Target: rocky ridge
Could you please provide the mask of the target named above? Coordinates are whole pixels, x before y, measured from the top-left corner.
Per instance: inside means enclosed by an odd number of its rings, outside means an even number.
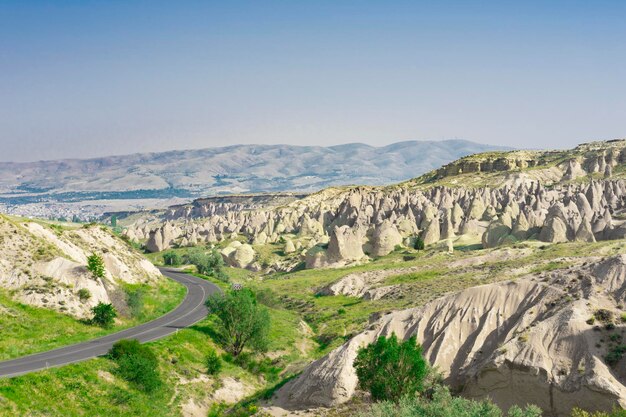
[[[465,187],[448,185],[403,183],[397,186],[330,188],[308,196],[280,200],[280,204],[264,201],[258,204],[219,201],[208,199],[191,206],[171,208],[159,221],[135,222],[125,232],[130,239],[146,242],[148,250],[158,252],[172,247],[214,243],[242,237],[255,244],[274,243],[287,239],[300,238],[302,245],[309,249],[299,254],[308,267],[341,266],[388,254],[399,245],[412,245],[418,235],[428,245],[444,240],[459,242],[481,242],[485,248],[527,239],[536,239],[547,242],[586,241],[617,239],[626,236],[626,226],[622,217],[626,195],[626,181],[613,177],[613,169],[620,171],[625,154],[626,142],[620,141],[598,145],[582,145],[574,150],[580,154],[579,160],[571,154],[565,159],[564,152],[557,152],[558,158],[550,152],[539,158],[536,166],[548,164],[540,161],[557,159],[558,164],[544,169],[523,170],[527,163],[514,163],[515,171],[502,176],[500,186]],[[506,153],[486,165],[495,168],[512,166],[496,161],[519,156],[521,151]],[[537,179],[547,168],[551,173],[560,172],[558,180],[544,184]],[[489,159],[492,154],[473,156],[472,160]],[[479,173],[488,169],[478,164]],[[463,160],[454,164],[464,166]],[[509,181],[514,173],[516,181]]]
[[[161,274],[151,263],[130,248],[125,242],[98,226],[69,229],[29,221],[13,220],[0,215],[0,287],[9,290],[15,298],[26,304],[44,307],[82,318],[91,316],[90,309],[99,302],[111,303],[115,293],[120,290],[121,283],[141,283],[154,281],[160,279]],[[101,278],[96,277],[86,268],[88,256],[93,253],[101,255],[105,265],[105,276]],[[87,299],[80,297],[80,290],[87,290],[91,296]]]
[[[497,188],[466,189],[439,186],[424,190],[395,189],[387,190],[360,188],[327,190],[323,193],[294,202],[279,208],[228,211],[224,214],[195,220],[169,221],[155,228],[152,224],[132,226],[125,231],[129,238],[138,240],[147,239],[146,247],[152,251],[161,251],[176,245],[183,246],[218,242],[243,236],[251,242],[260,244],[277,242],[286,235],[305,237],[317,245],[302,255],[309,267],[340,265],[388,254],[398,245],[410,245],[418,235],[427,245],[443,240],[480,241],[485,248],[532,238],[546,242],[585,241],[616,239],[626,237],[626,227],[623,216],[626,202],[626,181],[621,180],[593,180],[587,183],[573,183],[548,187],[535,183]]]

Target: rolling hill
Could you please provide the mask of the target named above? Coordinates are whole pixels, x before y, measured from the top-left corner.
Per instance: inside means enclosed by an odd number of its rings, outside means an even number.
[[[227,147],[114,156],[82,160],[78,159],[21,163],[0,162],[0,203],[8,213],[38,216],[69,216],[89,217],[106,211],[158,206],[160,202],[223,194],[292,191],[315,191],[333,185],[361,184],[378,185],[397,182],[418,176],[460,157],[500,147],[461,140],[443,141],[415,141],[401,142],[382,147],[374,147],[357,143],[329,147],[277,145],[236,145]]]

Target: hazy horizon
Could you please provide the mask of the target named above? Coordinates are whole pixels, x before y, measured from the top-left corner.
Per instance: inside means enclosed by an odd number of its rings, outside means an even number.
[[[175,148],[156,151],[145,151],[121,153],[115,153],[86,157],[75,157],[48,159],[41,159],[18,161],[12,161],[0,159],[0,164],[5,163],[15,163],[19,164],[23,163],[40,162],[68,160],[83,160],[98,159],[110,157],[120,157],[138,154],[152,154],[174,152],[187,152],[216,149],[225,148],[250,146],[267,147],[294,146],[292,147],[318,147],[329,148],[355,145],[362,145],[377,148],[384,148],[395,145],[417,142],[426,143],[460,141],[482,145],[478,142],[459,138],[452,139],[430,140],[429,139],[421,140],[408,140],[392,142],[385,144],[370,144],[359,142],[340,143],[331,145],[318,145],[296,144],[279,143],[271,144],[262,144],[246,143],[227,145],[222,145],[199,147]],[[504,150],[509,149],[517,149],[512,147],[501,145],[491,145],[485,144],[483,145],[491,146],[495,149],[500,148]]]
[[[172,4],[165,2],[99,3],[68,1],[54,3],[9,1],[0,4],[0,143],[4,146],[0,161],[35,161],[215,147],[240,144],[276,144],[333,146],[353,142],[379,146],[410,140],[452,140],[458,138],[480,143],[518,148],[569,148],[583,142],[626,137],[626,43],[626,3],[617,1],[563,1],[508,4],[492,1],[474,4],[459,1],[425,2],[265,2],[189,2]]]

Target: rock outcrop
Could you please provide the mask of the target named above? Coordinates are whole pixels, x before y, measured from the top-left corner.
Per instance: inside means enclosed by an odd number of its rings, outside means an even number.
[[[112,303],[113,295],[123,283],[149,283],[160,279],[161,274],[151,263],[134,251],[123,241],[97,226],[78,228],[48,227],[39,223],[27,221],[12,221],[0,215],[0,234],[2,241],[0,252],[0,287],[10,290],[16,298],[27,304],[52,309],[81,318],[90,317],[92,308],[99,302]],[[93,253],[101,255],[105,265],[105,274],[103,278],[96,277],[86,269],[87,258]],[[91,297],[81,299],[79,290],[87,290]]]
[[[592,259],[586,265],[548,273],[543,277],[529,276],[518,280],[475,287],[440,299],[421,307],[391,313],[382,317],[367,330],[312,364],[297,378],[278,391],[274,403],[285,407],[300,408],[336,405],[347,401],[356,390],[357,380],[352,364],[360,347],[372,342],[379,336],[394,333],[401,338],[415,336],[424,349],[425,357],[444,374],[445,381],[467,397],[489,397],[505,409],[516,403],[535,403],[551,416],[568,416],[573,406],[609,411],[615,404],[626,405],[626,358],[611,366],[603,359],[612,346],[602,342],[614,334],[619,338],[625,326],[613,319],[607,330],[586,323],[598,309],[606,309],[616,318],[620,312],[618,306],[626,302],[626,254],[605,259]]]
[[[211,244],[243,236],[252,244],[271,244],[288,239],[300,240],[309,248],[318,245],[313,253],[300,253],[300,260],[309,265],[342,265],[389,254],[397,245],[413,243],[418,236],[429,246],[444,240],[462,240],[463,244],[482,242],[484,247],[491,247],[528,239],[536,239],[550,243],[618,239],[626,236],[626,181],[615,177],[624,170],[612,169],[626,162],[626,140],[584,144],[570,151],[520,151],[480,154],[460,159],[420,178],[390,187],[364,187],[330,188],[311,195],[284,197],[278,202],[269,196],[237,196],[198,200],[190,205],[173,207],[162,215],[159,222],[139,222],[125,230],[129,239],[145,240],[149,251],[160,251],[177,246]]]
[[[369,253],[373,256],[383,256],[387,255],[394,250],[395,247],[402,244],[403,238],[397,229],[389,220],[385,220],[382,224],[375,228],[371,242],[372,247]]]
[[[221,251],[221,253],[227,265],[238,268],[248,268],[252,267],[256,254],[252,246],[248,244],[243,244],[238,241],[234,241]]]
[[[144,225],[128,228],[127,236],[147,236],[147,249],[157,251],[184,244],[210,244],[242,235],[255,244],[275,243],[282,239],[301,239],[322,245],[328,242],[324,261],[321,255],[309,255],[307,265],[339,265],[388,254],[397,246],[420,235],[427,245],[434,244],[442,240],[473,239],[483,243],[483,247],[491,247],[527,239],[538,239],[545,242],[587,241],[617,239],[626,236],[626,222],[621,214],[626,214],[626,182],[622,180],[596,180],[585,183],[559,185],[548,188],[537,182],[524,183],[496,188],[452,188],[439,186],[424,190],[399,187],[386,190],[381,189],[356,187],[345,190],[330,189],[293,202],[285,206],[244,210],[206,209],[212,213],[222,213],[203,218],[181,221],[169,220],[156,227]]]

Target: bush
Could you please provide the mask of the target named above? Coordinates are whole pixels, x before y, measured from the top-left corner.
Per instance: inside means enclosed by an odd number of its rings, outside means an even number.
[[[88,289],[84,288],[82,288],[78,290],[77,294],[81,302],[84,302],[90,299],[91,297],[91,293]]]
[[[594,312],[594,315],[595,319],[605,324],[612,324],[614,320],[614,316],[613,312],[610,311],[605,309],[599,309]]]
[[[224,294],[214,294],[208,299],[206,304],[210,314],[217,317],[219,327],[217,336],[227,352],[235,356],[239,355],[246,346],[261,352],[267,348],[270,323],[270,317],[267,308],[258,303],[255,294],[249,289],[245,288],[240,290],[232,290]]]
[[[102,327],[107,328],[112,326],[116,317],[117,317],[117,313],[115,309],[111,304],[107,304],[100,302],[95,306],[91,309],[94,315],[91,321],[92,323]]]
[[[414,249],[419,250],[424,250],[425,246],[424,240],[419,237],[417,237],[415,242]]]
[[[92,254],[92,255],[88,257],[87,268],[90,272],[92,272],[94,276],[99,278],[103,278],[105,273],[105,269],[104,265],[103,258],[96,254]]]
[[[208,254],[200,250],[196,250],[189,253],[185,256],[185,262],[196,266],[198,273],[205,275],[212,276],[227,283],[229,279],[224,270],[224,262],[221,254],[217,250],[213,249]]]
[[[431,399],[417,396],[406,396],[400,399],[397,404],[389,401],[373,404],[370,409],[359,414],[359,417],[471,417],[502,417],[503,413],[497,406],[488,400],[476,401],[452,396],[447,388],[442,386],[436,386]],[[529,405],[524,409],[514,406],[509,410],[508,417],[541,417],[541,411],[537,406]]]
[[[377,341],[370,345],[360,349],[354,362],[360,388],[369,391],[374,401],[391,401],[396,402],[406,395],[412,395],[423,390],[423,384],[429,370],[428,365],[422,354],[421,346],[416,343],[415,336],[403,342],[399,342],[394,333],[389,338],[379,337]]]
[[[122,358],[120,357],[136,354],[143,355],[147,355],[148,352],[152,353],[148,347],[144,345],[140,344],[139,340],[133,339],[122,339],[115,343],[109,351],[108,354],[109,358],[116,360]]]
[[[176,252],[172,251],[168,251],[163,254],[163,260],[165,265],[173,266],[177,266],[181,264],[182,263],[182,259],[180,255]]]
[[[126,300],[132,317],[137,318],[141,316],[143,311],[144,303],[144,292],[142,288],[136,288],[132,289],[127,289]]]
[[[618,345],[608,350],[610,351],[606,354],[605,359],[606,363],[610,365],[610,366],[614,366],[621,360],[623,356],[626,351],[626,345]]]
[[[139,389],[146,392],[153,392],[161,386],[161,382],[158,370],[158,360],[150,348],[134,340],[121,340],[115,343],[109,352],[109,357],[116,362],[118,366],[117,373],[123,378],[134,385]]]
[[[207,374],[212,375],[218,375],[221,370],[222,366],[222,362],[218,354],[214,350],[210,350],[207,355],[206,360]]]

